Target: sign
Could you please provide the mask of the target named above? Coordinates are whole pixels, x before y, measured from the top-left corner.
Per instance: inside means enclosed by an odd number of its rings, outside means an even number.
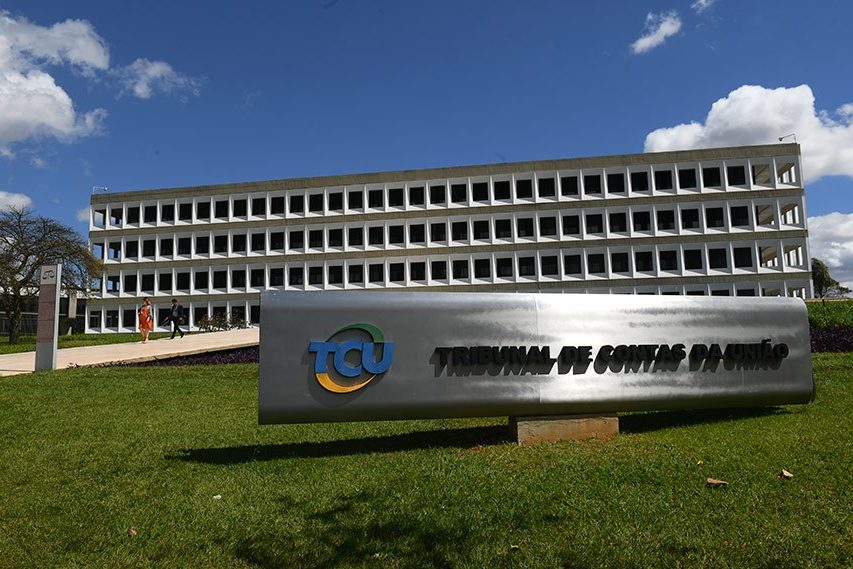
[[[59,301],[61,285],[61,265],[45,265],[40,268],[36,343],[35,366],[35,371],[52,370],[56,368],[58,327],[59,319]]]
[[[261,297],[262,320],[260,353],[259,422],[280,423],[485,416],[519,416],[724,407],[747,407],[810,402],[814,394],[806,307],[800,299],[596,295],[381,292],[266,292]]]

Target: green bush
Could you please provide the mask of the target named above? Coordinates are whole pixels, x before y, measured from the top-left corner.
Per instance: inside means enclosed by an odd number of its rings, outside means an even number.
[[[853,299],[842,300],[822,302],[816,301],[807,303],[810,326],[814,328],[837,327],[853,327]]]

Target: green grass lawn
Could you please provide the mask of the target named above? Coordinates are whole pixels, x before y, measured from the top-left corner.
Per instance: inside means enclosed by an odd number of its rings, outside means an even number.
[[[58,349],[96,345],[141,342],[141,335],[137,333],[111,333],[109,334],[75,334],[58,336]],[[36,336],[22,336],[19,344],[9,344],[6,337],[0,338],[0,354],[16,353],[36,350]],[[154,332],[150,334],[149,339],[157,339],[170,336],[170,332]]]
[[[853,327],[853,299],[822,302],[814,301],[806,303],[808,309],[810,325],[813,327],[844,326]]]
[[[0,567],[429,567],[850,567],[853,563],[853,437],[849,423],[853,400],[853,354],[819,354],[814,357],[819,396],[814,404],[759,411],[643,414],[622,417],[623,434],[613,441],[549,444],[521,449],[506,439],[506,419],[392,422],[259,427],[256,422],[257,366],[78,369],[0,379]],[[728,480],[728,488],[707,488],[706,476]],[[795,475],[790,481],[776,476],[783,467]]]

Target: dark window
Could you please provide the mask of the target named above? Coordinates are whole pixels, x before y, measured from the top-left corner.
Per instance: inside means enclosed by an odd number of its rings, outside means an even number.
[[[139,207],[127,207],[127,224],[139,224],[140,209]]]
[[[176,290],[185,291],[189,290],[190,286],[190,273],[186,272],[181,273],[176,273]]]
[[[231,276],[232,280],[231,285],[234,288],[245,288],[246,284],[246,269],[232,269]]]
[[[381,225],[377,227],[372,227],[368,228],[368,245],[384,245],[384,229]]]
[[[444,261],[433,261],[431,264],[431,278],[434,280],[447,280],[447,263]]]
[[[684,189],[697,188],[697,178],[695,169],[680,169],[678,173],[679,184],[680,188]]]
[[[172,291],[172,274],[163,272],[158,275],[158,288],[160,292],[168,291]]]
[[[657,224],[658,230],[675,230],[675,210],[659,210],[657,213]]]
[[[347,193],[347,203],[349,209],[363,209],[363,192],[360,190],[352,190]]]
[[[456,279],[467,279],[469,276],[469,264],[467,260],[455,260],[452,262],[453,278]]]
[[[204,290],[208,288],[209,280],[209,274],[207,270],[195,272],[194,278],[194,285],[196,289]]]
[[[685,294],[689,296],[704,296],[706,291],[702,290],[688,290],[684,292],[686,293]]]
[[[105,327],[112,328],[118,328],[118,310],[105,310]]]
[[[561,177],[561,194],[564,196],[574,195],[578,195],[578,180],[576,176],[569,176],[565,177]]]
[[[279,287],[284,286],[284,268],[271,268],[269,271],[269,287]]]
[[[270,250],[284,250],[285,238],[284,232],[272,232],[270,235]]]
[[[252,304],[250,307],[250,324],[260,324],[260,305],[256,304]]]
[[[375,189],[373,190],[369,190],[368,195],[368,206],[371,208],[382,208],[384,204],[384,191],[381,189]]]
[[[490,278],[491,274],[491,268],[489,259],[474,259],[474,274],[475,278]]]
[[[673,178],[671,170],[656,170],[654,173],[654,178],[655,186],[656,190],[669,190],[673,189]]]
[[[723,289],[719,289],[715,290],[711,290],[711,296],[730,296],[730,294],[729,290]]]
[[[290,210],[290,214],[297,214],[304,213],[304,209],[305,205],[304,201],[304,195],[291,195],[289,200]]]
[[[529,199],[533,197],[532,180],[528,179],[524,179],[520,180],[516,180],[516,198],[521,199]]]
[[[179,255],[191,255],[191,238],[188,237],[178,238],[178,251],[177,251]]]
[[[684,268],[687,270],[701,270],[703,267],[702,250],[698,249],[691,250],[684,250],[683,254],[684,260]]]
[[[205,236],[196,236],[196,254],[205,255],[209,253],[210,245],[210,241],[209,236],[203,235]]]
[[[235,199],[233,202],[233,215],[236,217],[246,217],[248,212],[248,206],[247,199]]]
[[[166,222],[170,222],[174,221],[174,204],[165,204],[161,206],[161,221]]]
[[[532,218],[518,218],[517,221],[517,237],[534,237],[534,224]]]
[[[611,268],[612,272],[619,272],[624,273],[629,271],[629,258],[628,253],[623,252],[621,253],[611,253]]]
[[[430,186],[430,204],[444,204],[446,200],[446,194],[444,185],[438,185],[434,186]]]
[[[322,228],[317,230],[309,230],[308,234],[309,246],[311,248],[315,248],[319,249],[323,248],[324,238]]]
[[[133,309],[123,309],[122,312],[122,322],[124,327],[128,327],[132,328],[136,327],[136,311]]]
[[[349,227],[348,230],[348,242],[349,246],[362,246],[364,243],[364,233],[362,227]]]
[[[483,202],[487,202],[489,198],[488,195],[488,182],[476,182],[472,184],[472,196],[474,201]]]
[[[697,229],[700,227],[699,214],[699,209],[681,209],[681,223],[683,229]]]
[[[584,175],[584,188],[586,194],[601,194],[602,191],[601,186],[601,175]]]
[[[151,274],[143,274],[141,277],[141,292],[153,292],[154,289],[155,277],[153,273]]]
[[[264,233],[255,233],[251,235],[251,251],[264,251],[266,247],[265,241],[266,239]]]
[[[495,238],[500,239],[510,239],[512,236],[512,225],[510,219],[497,219],[494,221],[495,227]]]
[[[601,214],[586,214],[586,233],[604,233],[603,215]]]
[[[404,197],[403,188],[392,188],[388,190],[388,203],[389,207],[404,207]]]
[[[495,181],[493,185],[494,191],[494,200],[507,200],[511,199],[510,182],[508,181]]]
[[[535,276],[535,257],[520,257],[518,260],[518,266],[519,276],[524,277],[530,277]]]
[[[369,282],[374,283],[384,283],[384,265],[380,263],[381,264],[373,264],[369,265],[368,270]]]
[[[132,241],[127,241],[125,244],[125,258],[133,258],[138,257],[139,248],[138,241],[134,240]]]
[[[451,201],[454,203],[463,203],[467,202],[467,188],[466,184],[451,184]]]
[[[329,284],[343,284],[343,266],[337,265],[333,266],[328,266],[328,278]]]
[[[559,274],[558,259],[556,255],[550,255],[546,256],[542,256],[540,261],[541,269],[540,274],[546,276],[555,276]]]
[[[160,256],[173,256],[173,238],[160,238]]]
[[[496,258],[496,276],[503,278],[511,278],[513,275],[513,258]]]
[[[541,198],[555,197],[556,193],[556,184],[554,178],[539,178],[538,181],[538,196]]]
[[[124,277],[123,289],[125,293],[135,294],[137,290],[137,276],[134,274],[125,274]]]
[[[580,217],[577,215],[563,215],[563,235],[575,235],[580,234]]]
[[[390,244],[403,244],[405,240],[405,226],[399,225],[401,226],[390,226],[388,229],[388,236]]]
[[[412,262],[409,267],[410,273],[410,279],[416,281],[422,281],[426,280],[426,264],[423,262]]]
[[[195,307],[193,311],[194,318],[194,322],[196,325],[201,321],[208,318],[208,313],[206,305],[205,307]]]
[[[735,247],[733,250],[734,267],[739,268],[748,268],[753,267],[752,252],[752,247]]]
[[[425,242],[425,226],[421,224],[409,226],[409,241],[412,243],[421,243]]]
[[[581,274],[581,256],[577,254],[564,255],[564,269],[566,274]]]
[[[250,275],[250,283],[252,287],[259,288],[263,288],[265,285],[265,273],[264,269],[252,269]]]
[[[214,238],[214,253],[227,253],[228,245],[228,235],[215,235]]]
[[[642,192],[649,191],[649,181],[647,172],[632,172],[630,173],[632,191],[637,192]]]
[[[464,221],[460,222],[453,222],[451,225],[451,229],[452,239],[455,241],[464,241],[468,240],[468,227],[467,222]]]
[[[756,296],[755,290],[753,289],[737,289],[737,296],[743,296],[752,297]]]
[[[358,284],[363,283],[364,275],[363,265],[357,264],[348,265],[348,281],[351,283]]]
[[[724,248],[708,248],[708,256],[709,268],[714,269],[727,268],[727,250]]]
[[[309,212],[323,212],[324,208],[324,198],[323,194],[310,194],[308,197]]]
[[[609,193],[625,193],[625,181],[624,174],[620,173],[612,173],[607,175],[607,184]]]
[[[627,214],[623,212],[618,213],[613,213],[609,214],[609,230],[612,232],[627,232]]]
[[[276,215],[281,215],[285,213],[285,198],[282,196],[278,196],[270,198],[270,213]]]
[[[425,201],[424,192],[424,187],[410,187],[409,190],[409,205],[424,205]]]
[[[288,271],[288,282],[290,286],[300,286],[304,285],[304,271],[303,267],[290,267]]]
[[[663,271],[678,271],[678,258],[677,251],[673,250],[663,250],[659,252],[659,269]]]
[[[229,205],[227,200],[223,201],[215,201],[215,218],[228,218],[228,213]]]
[[[540,236],[557,236],[557,217],[540,217],[539,220],[539,226]]]
[[[149,206],[144,206],[144,223],[156,223],[157,213],[157,207],[153,205]]]
[[[721,173],[720,168],[716,167],[712,167],[708,168],[703,168],[702,171],[704,186],[709,187],[717,187],[721,186]]]
[[[472,222],[473,236],[474,239],[483,240],[488,240],[490,237],[490,225],[488,220],[478,220]]]
[[[330,193],[328,197],[328,209],[331,211],[338,211],[343,210],[343,192],[336,192],[334,193]]]
[[[154,257],[156,253],[156,241],[152,239],[148,240],[143,240],[142,247],[142,255],[145,257]]]
[[[633,231],[651,231],[651,217],[650,212],[646,211],[634,211],[633,214]]]
[[[337,229],[328,229],[328,247],[343,247],[343,230],[339,228]]]
[[[247,243],[247,239],[245,234],[233,234],[232,237],[232,252],[237,253],[243,253],[246,251]]]
[[[442,242],[446,241],[447,237],[446,232],[446,225],[443,223],[432,223],[430,226],[430,240],[433,242]]]
[[[746,175],[744,166],[728,166],[727,169],[728,185],[737,185],[741,186],[746,185]]]
[[[301,230],[290,231],[289,238],[289,249],[293,250],[298,249],[304,249],[304,232]]]
[[[730,206],[731,225],[738,227],[749,226],[749,212],[747,206]]]
[[[595,274],[600,274],[605,272],[605,258],[604,254],[587,254],[587,267],[588,273]]]
[[[706,208],[705,212],[706,216],[706,227],[713,228],[724,227],[724,215],[723,208],[718,207],[716,208]]]
[[[266,198],[252,198],[252,216],[264,216],[266,213]]]
[[[308,268],[308,281],[309,285],[323,285],[323,266],[313,266]]]
[[[635,253],[635,270],[638,271],[648,272],[653,270],[653,255],[651,251],[639,251]]]

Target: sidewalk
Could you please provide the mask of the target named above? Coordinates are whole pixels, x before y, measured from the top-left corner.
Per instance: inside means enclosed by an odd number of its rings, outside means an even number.
[[[206,333],[194,333],[183,338],[151,340],[148,344],[134,343],[126,343],[59,349],[57,353],[57,369],[102,364],[114,362],[139,362],[200,353],[254,346],[259,344],[259,327],[245,329]],[[35,351],[12,354],[0,355],[0,377],[34,372]]]

